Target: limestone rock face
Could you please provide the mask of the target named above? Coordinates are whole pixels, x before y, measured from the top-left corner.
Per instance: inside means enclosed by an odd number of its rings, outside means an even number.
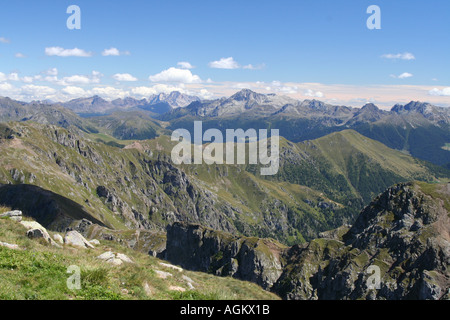
[[[0,245],[1,247],[5,247],[12,250],[19,250],[20,248],[19,246],[15,244],[10,244],[5,242],[1,242],[0,240]]]
[[[231,276],[240,279],[254,282],[267,289],[275,283],[282,272],[281,252],[286,248],[272,239],[240,238],[224,232],[215,231],[211,229],[197,225],[192,225],[181,223],[175,223],[168,228],[166,251],[167,260],[184,268],[199,271],[210,272],[222,276]]]
[[[54,240],[61,245],[63,245],[64,244],[64,240],[62,236],[58,234],[55,234],[53,237]]]
[[[362,211],[353,226],[344,226],[335,230],[321,233],[321,237],[308,243],[287,248],[273,240],[241,237],[195,225],[176,223],[168,227],[165,257],[169,261],[190,270],[207,272],[222,276],[231,276],[240,279],[254,282],[286,299],[304,300],[373,299],[401,300],[406,299],[450,299],[450,211],[450,188],[441,184],[432,185],[423,183],[403,183],[387,189]]]
[[[273,289],[285,299],[386,299],[390,300],[413,299],[448,299],[450,286],[450,273],[448,266],[450,262],[450,215],[448,209],[450,193],[446,186],[410,183],[397,185],[388,189],[363,210],[350,230],[341,237],[332,236],[314,240],[305,246],[294,246],[286,253],[287,267]],[[374,277],[378,278],[378,286],[372,286]]]
[[[37,239],[42,238],[49,243],[53,245],[57,245],[56,244],[50,236],[47,230],[41,225],[37,222],[33,221],[22,221],[20,222],[25,228],[29,229],[28,230],[26,234],[30,239]]]
[[[23,221],[22,220],[22,211],[16,210],[12,211],[11,211],[4,213],[0,214],[0,218],[7,217],[8,217],[12,220],[19,222]]]
[[[104,253],[97,257],[98,259],[103,260],[110,264],[118,266],[123,264],[124,263],[134,263],[129,257],[124,254],[120,253],[114,253],[110,251],[108,251]]]
[[[72,245],[81,248],[93,248],[95,247],[78,232],[76,231],[69,231],[65,236],[64,241],[66,245]]]

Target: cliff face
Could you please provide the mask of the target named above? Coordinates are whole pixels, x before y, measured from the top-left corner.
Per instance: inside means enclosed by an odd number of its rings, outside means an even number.
[[[166,258],[189,269],[208,272],[255,282],[287,299],[450,299],[450,274],[448,267],[450,260],[450,187],[446,185],[432,185],[421,183],[399,184],[388,189],[363,210],[353,227],[342,227],[331,232],[322,233],[322,238],[316,239],[305,245],[286,248],[272,240],[251,238],[238,238],[226,233],[214,231],[200,226],[177,223],[168,228]]]
[[[449,216],[450,192],[449,185],[401,184],[388,189],[363,210],[352,228],[340,238],[335,239],[325,238],[314,240],[305,248],[293,247],[288,251],[288,266],[273,289],[284,298],[291,299],[432,299],[449,298],[450,274],[448,267],[450,260],[450,220]],[[370,281],[375,267],[379,270],[379,287],[375,289]]]
[[[281,256],[285,247],[273,239],[239,238],[227,233],[213,230],[197,225],[190,225],[182,223],[175,223],[168,228],[166,259],[185,268],[197,271],[209,272],[221,276],[231,276],[240,279],[254,282],[266,289],[270,289],[282,273],[283,264]]]

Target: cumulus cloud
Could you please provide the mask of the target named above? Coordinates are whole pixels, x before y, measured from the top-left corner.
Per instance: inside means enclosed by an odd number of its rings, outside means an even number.
[[[56,89],[46,86],[40,86],[29,84],[31,85],[26,85],[21,87],[21,92],[26,95],[35,97],[37,98],[43,95],[48,95],[56,93]]]
[[[91,94],[106,97],[109,99],[113,99],[124,98],[128,95],[128,92],[121,89],[116,88],[108,86],[109,87],[96,87],[92,89],[89,91]]]
[[[212,99],[214,96],[214,94],[210,92],[206,89],[202,89],[197,93],[195,93],[193,94],[203,99],[207,99],[205,100]]]
[[[0,83],[0,95],[3,96],[9,96],[9,94],[13,91],[14,87],[10,83],[6,83]],[[1,79],[0,81],[2,81]]]
[[[192,69],[195,67],[193,66],[188,62],[178,62],[177,65],[182,69]]]
[[[26,76],[22,78],[22,81],[25,83],[32,83],[34,80],[34,78],[29,76]]]
[[[413,74],[406,72],[405,72],[401,74],[397,76],[398,75],[389,75],[393,78],[401,79],[405,79],[408,78],[413,77]]]
[[[303,93],[304,95],[305,96],[317,98],[323,98],[324,96],[324,94],[322,92],[318,91],[314,91],[310,89],[308,89]]]
[[[19,73],[12,73],[8,74],[8,75],[1,72],[0,73],[0,81],[19,81],[21,80],[18,74]]]
[[[244,68],[242,69],[255,70],[260,70],[265,68],[265,64],[255,65],[257,66],[250,64],[242,67]]]
[[[146,98],[152,95],[155,95],[161,93],[169,93],[173,91],[178,91],[182,93],[184,93],[184,85],[180,84],[179,86],[175,86],[164,84],[157,84],[150,87],[147,86],[135,87],[131,89],[131,94],[136,97],[142,98]]]
[[[27,58],[25,57],[27,56],[22,53],[19,52],[15,54],[15,57],[18,58]]]
[[[62,78],[62,79],[57,81],[58,84],[63,85],[67,85],[76,84],[83,85],[96,84],[100,83],[100,79],[103,75],[100,72],[96,71],[92,71],[92,74],[88,76],[86,75],[74,75]]]
[[[10,40],[6,38],[2,37],[0,37],[0,43],[9,44],[10,42]]]
[[[219,60],[210,62],[209,65],[210,68],[221,69],[237,69],[256,70],[260,70],[264,68],[265,68],[265,64],[261,64],[257,65],[250,64],[242,66],[236,61],[235,61],[233,57],[230,57],[226,58],[222,58]]]
[[[8,80],[15,81],[20,81],[19,75],[16,73],[10,73],[8,77]]]
[[[184,94],[192,95],[197,96],[203,99],[210,99],[214,97],[214,94],[210,92],[204,88],[200,88],[192,90],[187,90],[184,84],[181,83],[175,86],[174,85],[162,84],[156,84],[152,86],[145,86],[135,87],[130,90],[130,95],[136,98],[147,98],[153,95],[158,95],[156,94],[164,93],[168,94],[174,91],[177,91]]]
[[[47,47],[49,48],[45,48],[45,54],[48,56],[70,57],[91,57],[93,54],[91,52],[87,52],[84,50],[78,48],[70,49],[66,49],[59,47]]]
[[[387,59],[391,59],[396,60],[400,59],[401,60],[415,60],[415,56],[411,53],[407,52],[403,53],[393,54],[384,54],[380,57]]]
[[[209,66],[210,68],[223,69],[236,69],[240,68],[240,65],[232,58],[234,57],[229,57],[227,58],[221,58],[220,60],[211,62],[210,61]]]
[[[57,76],[58,74],[58,69],[56,68],[52,68],[48,70],[45,73],[50,76]]]
[[[117,73],[119,74],[115,74],[111,77],[117,81],[122,82],[133,82],[138,80],[138,79],[130,74],[126,73],[122,74]]]
[[[149,77],[149,80],[153,82],[165,82],[186,83],[186,84],[193,83],[198,83],[203,82],[198,75],[193,75],[191,71],[186,69],[180,69],[172,67],[159,73],[155,75]]]
[[[294,94],[298,92],[298,87],[296,86],[292,86],[281,83],[283,82],[277,81],[271,81],[273,82],[269,85],[271,86],[267,86],[264,88],[268,91],[285,94]],[[259,85],[264,85],[264,83],[257,82],[256,84]]]
[[[74,86],[67,86],[60,91],[63,93],[72,96],[83,97],[81,96],[86,96],[86,91],[82,88]]]
[[[117,56],[126,55],[130,55],[130,52],[128,51],[124,51],[122,52],[117,49],[118,48],[112,47],[108,49],[106,49],[102,52],[102,56]]]
[[[136,96],[141,98],[143,97],[145,98],[155,94],[155,90],[151,87],[148,87],[142,86],[140,87],[135,87],[131,89],[131,92],[133,96]]]
[[[440,90],[437,88],[435,88],[429,91],[428,94],[432,96],[450,96],[450,87],[446,87],[448,88],[442,88],[444,89]]]

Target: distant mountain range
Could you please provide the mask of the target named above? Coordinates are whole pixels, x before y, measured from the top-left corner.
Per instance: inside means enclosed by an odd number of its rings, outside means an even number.
[[[173,109],[185,107],[195,101],[199,101],[201,98],[180,93],[180,92],[175,91],[168,94],[162,93],[157,95],[153,95],[146,99],[142,99],[140,100],[130,97],[108,101],[98,96],[76,99],[60,104],[76,113],[85,115],[94,114],[109,114],[116,111],[123,111],[141,109],[150,111],[156,114],[162,114],[170,111]]]
[[[403,151],[419,158],[427,160],[440,165],[450,164],[450,152],[445,148],[450,141],[450,108],[437,107],[427,103],[413,101],[405,105],[396,105],[389,111],[382,110],[373,104],[367,104],[360,108],[332,105],[316,100],[308,100],[300,101],[271,94],[267,95],[260,94],[247,90],[243,90],[230,97],[209,101],[197,101],[182,109],[176,109],[157,118],[171,123],[168,129],[186,128],[193,133],[193,120],[202,120],[204,130],[211,128],[217,128],[221,130],[241,128],[267,129],[272,128],[280,130],[280,135],[291,141],[297,142],[311,139],[315,139],[330,133],[347,129],[353,129],[368,137],[379,141],[392,148]]]
[[[153,138],[163,131],[165,135],[174,129],[185,128],[193,133],[193,124],[195,120],[203,121],[203,129],[216,128],[224,131],[228,129],[280,129],[280,135],[291,141],[296,142],[319,138],[330,133],[347,129],[352,129],[370,138],[381,142],[389,147],[437,164],[450,167],[450,108],[439,107],[426,103],[413,101],[405,105],[397,104],[389,111],[379,109],[376,105],[369,103],[360,108],[332,105],[316,100],[299,101],[288,97],[271,94],[261,94],[245,89],[230,97],[211,100],[205,100],[178,92],[155,95],[145,99],[138,100],[130,97],[108,101],[98,96],[76,99],[62,104],[38,102],[26,103],[12,100],[8,98],[0,98],[0,121],[23,121],[30,120],[67,127],[72,125],[86,131],[108,133],[119,139],[137,139],[141,140]]]
[[[74,229],[87,237],[112,242],[108,244],[141,250],[187,268],[255,282],[285,299],[416,299],[433,299],[448,298],[448,237],[450,177],[450,139],[449,110],[420,102],[396,105],[389,111],[381,110],[372,103],[359,108],[331,105],[317,100],[300,101],[272,94],[268,95],[243,90],[228,98],[205,100],[174,93],[141,100],[126,98],[109,102],[99,97],[76,99],[64,105],[48,102],[22,102],[0,97],[0,209],[19,210],[56,233]],[[241,165],[173,164],[170,154],[177,142],[171,140],[172,130],[180,128],[191,130],[194,120],[202,121],[204,128],[280,129],[279,172],[272,176],[260,176],[260,165],[246,163]],[[367,269],[375,265],[381,269],[382,288],[376,292],[368,288],[363,276]]]

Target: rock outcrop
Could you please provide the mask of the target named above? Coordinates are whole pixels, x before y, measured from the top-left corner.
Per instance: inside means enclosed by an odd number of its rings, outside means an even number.
[[[65,236],[64,241],[66,245],[70,245],[81,248],[89,248],[93,249],[94,247],[91,243],[82,236],[79,232],[75,231],[69,231]]]
[[[287,248],[270,239],[239,238],[226,233],[212,230],[201,226],[175,223],[168,228],[166,258],[171,262],[192,270],[208,272],[223,276],[232,276],[240,279],[254,282],[286,299],[312,300],[361,299],[385,299],[392,300],[415,299],[450,299],[450,272],[448,268],[450,261],[450,187],[440,184],[408,183],[397,185],[388,189],[363,210],[352,227],[344,226],[338,229],[322,233],[321,237],[308,243]]]
[[[129,257],[124,254],[120,253],[114,253],[110,251],[108,251],[97,257],[97,258],[113,265],[119,266],[123,264],[124,263],[134,263]]]
[[[20,223],[28,230],[26,234],[30,239],[38,239],[42,238],[43,239],[47,242],[53,245],[58,246],[55,241],[51,238],[46,228],[45,228],[40,224],[38,222],[32,221],[21,221]]]
[[[12,250],[18,250],[21,248],[18,245],[14,244],[7,243],[5,242],[1,242],[0,240],[0,245],[1,247],[5,247]]]
[[[450,261],[450,217],[449,213],[450,203],[450,190],[446,185],[410,184],[397,185],[387,190],[364,209],[351,229],[340,238],[323,238],[314,240],[305,246],[294,246],[286,253],[287,267],[273,289],[285,299],[386,299],[390,300],[411,299],[450,299],[450,272],[448,268]]]
[[[197,271],[209,272],[221,276],[231,276],[240,279],[254,282],[266,289],[270,289],[282,273],[283,267],[281,255],[285,247],[273,239],[263,239],[242,237],[240,238],[224,232],[217,231],[197,225],[191,225],[183,223],[175,223],[168,227],[167,237],[166,256],[167,260],[184,268]]]
[[[4,218],[6,217],[11,218],[9,219],[19,222],[23,221],[22,220],[22,211],[16,210],[12,211],[11,211],[0,214],[0,218]]]

